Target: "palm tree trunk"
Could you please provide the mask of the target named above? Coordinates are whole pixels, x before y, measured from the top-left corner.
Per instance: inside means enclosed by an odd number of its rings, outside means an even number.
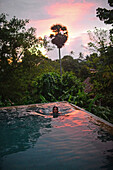
[[[61,55],[60,48],[58,48],[59,50],[59,55],[60,65],[60,69],[61,79],[62,77],[62,72],[61,59]]]

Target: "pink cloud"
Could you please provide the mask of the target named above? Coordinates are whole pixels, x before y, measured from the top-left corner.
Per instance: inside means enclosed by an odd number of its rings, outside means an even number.
[[[50,16],[58,17],[62,17],[66,19],[70,22],[70,20],[73,21],[79,20],[79,19],[83,18],[83,16],[87,14],[88,12],[89,14],[89,10],[94,6],[94,3],[89,2],[91,3],[85,2],[87,3],[64,3],[60,4],[62,3],[57,3],[45,8],[47,12]]]
[[[92,17],[91,20],[94,21],[98,21],[98,18],[96,17]]]
[[[71,39],[70,43],[65,45],[65,50],[67,51],[67,55],[68,53],[69,55],[72,50],[74,53],[74,57],[77,58],[78,57],[80,52],[84,53],[84,55],[88,54],[88,50],[86,50],[87,44],[90,40],[89,41],[89,37],[87,33],[81,33],[80,35],[74,38],[71,38]]]
[[[86,2],[86,3],[59,3],[54,4],[48,7],[45,7],[46,10],[48,14],[52,17],[54,17],[55,21],[56,19],[58,23],[59,19],[64,24],[72,27],[73,26],[77,25],[81,20],[84,20],[85,16],[91,12],[92,6],[93,8],[95,4],[90,2],[91,3]]]
[[[81,3],[76,3],[72,1],[68,1],[67,4],[64,0],[64,3],[59,3],[53,4],[50,6],[45,6],[45,11],[49,17],[48,19],[40,20],[31,20],[30,23],[33,27],[37,28],[37,36],[40,37],[38,36],[50,35],[52,31],[51,32],[50,27],[54,24],[61,24],[67,27],[69,33],[69,37],[67,43],[64,48],[68,53],[69,55],[69,52],[77,48],[77,54],[82,51],[83,51],[84,51],[82,45],[87,43],[88,41],[86,30],[88,30],[87,27],[88,24],[86,23],[90,21],[92,17],[90,14],[93,13],[93,17],[96,11],[92,12],[94,10],[95,4],[91,2],[87,3],[89,2],[82,1]],[[79,51],[80,49],[81,51]]]
[[[79,23],[83,21],[87,18],[85,18],[89,13],[92,9],[92,8],[95,4],[91,2],[89,4],[88,2],[82,3],[73,3],[73,1],[67,3],[57,3],[50,6],[46,6],[45,9],[45,10],[50,17],[50,19],[41,20],[33,21],[33,20],[29,22],[33,25],[33,26],[37,28],[37,33],[40,37],[40,35],[45,35],[50,33],[50,27],[54,24],[62,24],[66,26],[67,26],[68,30],[69,30],[70,36],[73,36],[77,30],[79,32],[84,28],[80,25],[82,25],[82,22],[81,24]]]

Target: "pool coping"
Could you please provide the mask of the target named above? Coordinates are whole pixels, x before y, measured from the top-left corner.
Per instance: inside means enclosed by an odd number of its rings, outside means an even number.
[[[109,135],[110,133],[113,137],[113,124],[95,115],[90,112],[86,111],[86,110],[75,105],[71,103],[69,104],[74,107],[76,109],[84,112],[90,115],[92,119],[93,118],[95,119],[93,120],[92,121],[99,126],[104,130],[106,131],[106,129],[108,133],[109,131]],[[93,121],[96,120],[96,122]]]
[[[84,111],[85,112],[89,114],[95,118],[95,119],[100,121],[108,125],[109,127],[110,125],[113,129],[113,124],[105,120],[104,119],[97,116],[90,112],[89,112],[86,110],[75,105],[71,103],[69,104],[71,105],[78,110]]]

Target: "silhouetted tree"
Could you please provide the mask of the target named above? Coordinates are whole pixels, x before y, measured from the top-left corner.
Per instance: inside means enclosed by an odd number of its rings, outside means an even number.
[[[15,67],[17,66],[17,64],[24,54],[26,50],[30,48],[33,44],[37,42],[37,40],[35,34],[36,29],[32,27],[27,30],[26,28],[26,24],[29,23],[29,20],[26,19],[26,20],[16,18],[15,15],[9,22],[7,19],[5,14],[1,14],[0,17],[0,53],[1,61],[3,67],[5,65],[5,68],[1,68],[4,69],[6,68],[6,66],[5,64],[7,63],[7,65],[11,65]]]
[[[50,37],[52,40],[51,42],[56,45],[59,50],[59,54],[60,66],[60,70],[61,76],[62,78],[62,74],[61,59],[61,55],[60,50],[64,45],[68,38],[68,32],[66,27],[59,24],[55,24],[57,25],[53,25],[51,28],[51,30],[52,30],[54,34],[51,34]]]
[[[97,13],[96,12],[97,16],[97,18],[98,16],[100,20],[103,21],[104,21],[105,24],[112,24],[113,27],[113,9],[111,10],[110,10],[103,8],[98,8],[96,9]],[[113,0],[108,0],[108,2],[109,6],[113,7]],[[113,29],[110,30],[111,34],[113,34]]]

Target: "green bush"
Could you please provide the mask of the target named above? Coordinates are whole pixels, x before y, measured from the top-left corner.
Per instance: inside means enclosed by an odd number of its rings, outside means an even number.
[[[112,123],[113,123],[113,114],[112,114],[110,109],[107,107],[99,106],[93,105],[91,109],[91,112],[96,115]]]
[[[37,102],[42,102],[44,98],[45,100],[46,101],[51,102],[55,101],[59,101],[68,100],[70,96],[75,96],[77,95],[79,90],[83,90],[83,86],[81,81],[72,73],[67,72],[62,75],[62,80],[59,74],[52,72],[49,73],[43,74],[42,75],[37,77],[38,78],[34,81],[34,85],[37,90],[38,91],[34,94],[37,96]],[[42,98],[43,95],[43,99]]]

